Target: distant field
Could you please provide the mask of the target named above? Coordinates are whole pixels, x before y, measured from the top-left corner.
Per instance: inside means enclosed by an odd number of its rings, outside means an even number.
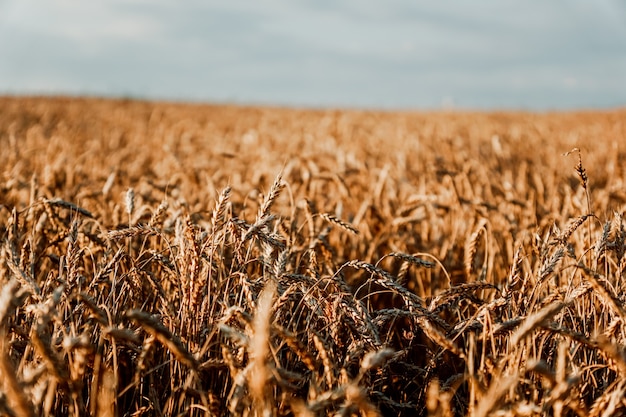
[[[59,98],[0,98],[0,414],[12,416],[171,416],[175,415],[298,416],[445,416],[460,415],[483,416],[596,416],[626,414],[626,371],[626,225],[626,110],[571,113],[426,113],[288,109]]]

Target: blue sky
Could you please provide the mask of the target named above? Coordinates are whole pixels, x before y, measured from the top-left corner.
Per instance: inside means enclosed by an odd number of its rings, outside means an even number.
[[[528,0],[524,1],[494,0],[453,1],[391,0],[375,2],[359,0],[311,1],[261,0],[256,1],[74,0],[0,0],[0,94],[81,94],[217,102],[325,107],[350,107],[422,109],[449,107],[484,109],[528,109],[535,110],[626,107],[626,2],[619,0]]]

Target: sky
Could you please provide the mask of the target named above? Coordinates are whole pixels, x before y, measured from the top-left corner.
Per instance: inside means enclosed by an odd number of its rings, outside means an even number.
[[[436,109],[443,108],[557,110],[626,107],[626,3],[622,0],[530,0],[522,1],[500,0],[388,0],[375,2],[363,0],[205,0],[98,0],[0,0],[0,94],[59,94],[125,97],[223,103],[281,105],[303,107],[343,107],[397,109]]]

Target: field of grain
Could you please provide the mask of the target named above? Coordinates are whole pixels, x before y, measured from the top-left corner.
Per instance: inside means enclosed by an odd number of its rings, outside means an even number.
[[[432,113],[307,110],[175,104],[117,100],[8,97],[0,101],[0,414],[11,416],[327,416],[453,416],[606,416],[626,413],[626,304],[624,271],[626,267],[626,111],[563,113]]]

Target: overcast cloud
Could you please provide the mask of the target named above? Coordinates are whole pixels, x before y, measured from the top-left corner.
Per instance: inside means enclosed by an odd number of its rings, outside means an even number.
[[[217,1],[105,0],[96,2],[75,0],[0,0],[0,94],[81,94],[202,101],[312,106],[334,106],[400,108],[437,108],[450,104],[465,108],[515,108],[539,110],[626,106],[626,2],[619,0],[522,1],[488,0],[431,2],[427,1],[395,0],[372,3],[359,0],[330,1],[244,0]]]

